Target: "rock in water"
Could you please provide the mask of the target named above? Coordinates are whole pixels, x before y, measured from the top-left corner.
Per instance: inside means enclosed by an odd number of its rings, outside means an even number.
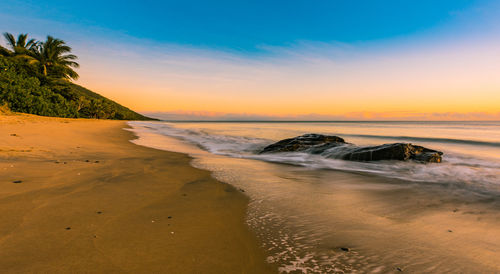
[[[396,143],[392,144],[386,144],[378,146],[362,147],[354,149],[354,150],[343,155],[341,159],[356,161],[369,161],[392,160],[399,160],[401,161],[412,160],[424,162],[433,162],[437,163],[441,162],[441,158],[442,152],[425,148],[425,147],[413,145],[408,143]]]
[[[432,162],[437,163],[441,162],[442,152],[407,143],[402,143],[386,144],[377,146],[357,147],[351,144],[347,143],[341,137],[316,134],[306,134],[304,135],[279,141],[264,148],[260,153],[291,152],[306,152],[314,154],[322,154],[326,157],[354,161],[369,161],[392,160],[406,161],[411,160],[423,162]]]
[[[313,148],[317,148],[319,150],[323,150],[330,147],[342,145],[346,144],[344,139],[336,136],[332,136],[317,134],[306,134],[304,135],[279,141],[264,148],[260,153],[287,152],[291,152],[302,151]]]

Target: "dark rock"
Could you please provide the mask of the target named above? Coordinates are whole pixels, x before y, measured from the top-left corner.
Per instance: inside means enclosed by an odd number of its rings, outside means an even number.
[[[18,137],[20,136],[14,133],[12,134],[9,135],[11,136]]]
[[[98,159],[97,161],[96,159],[95,163],[99,163]]]
[[[99,214],[102,214],[102,211],[98,211],[95,213]]]
[[[67,227],[64,229],[68,230],[71,230],[71,227]]]
[[[448,232],[454,232],[452,230],[448,230]]]
[[[402,272],[403,271],[400,267],[396,267],[396,269],[397,271]]]
[[[17,184],[22,183],[22,180],[18,180],[11,182]]]
[[[403,161],[412,160],[424,162],[433,162],[437,163],[441,162],[441,158],[442,152],[437,151],[414,145],[407,143],[396,143],[392,144],[386,144],[377,146],[363,147],[357,148],[352,151],[347,153],[342,156],[342,159],[356,161],[368,161],[391,160],[398,160]]]
[[[341,250],[345,252],[349,252],[351,250],[349,248],[345,247],[340,247]]]
[[[245,190],[240,188],[239,191],[244,192],[245,192]]]
[[[168,219],[171,219],[172,217],[173,216],[168,216]]]
[[[85,162],[90,162],[90,160],[85,160]]]
[[[327,147],[337,146],[346,144],[344,139],[336,136],[332,136],[317,134],[306,134],[304,135],[279,141],[264,148],[260,153],[285,152],[291,152],[302,151],[317,147],[316,148],[323,150]]]
[[[326,157],[354,161],[367,161],[396,160],[403,161],[412,160],[422,162],[432,162],[437,163],[441,162],[442,152],[415,145],[408,143],[399,143],[387,144],[376,146],[358,147],[346,142],[341,137],[316,134],[306,134],[304,135],[279,141],[264,148],[260,153],[293,152],[305,152],[313,154],[321,154]]]

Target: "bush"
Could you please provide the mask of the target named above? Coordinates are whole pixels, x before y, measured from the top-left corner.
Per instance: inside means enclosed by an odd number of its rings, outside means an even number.
[[[80,86],[73,84],[68,81],[50,81],[35,74],[30,68],[30,66],[21,59],[12,58],[0,56],[0,104],[9,109],[16,112],[21,112],[45,116],[76,118],[119,119],[128,120],[149,120],[149,118],[132,111],[110,100]]]

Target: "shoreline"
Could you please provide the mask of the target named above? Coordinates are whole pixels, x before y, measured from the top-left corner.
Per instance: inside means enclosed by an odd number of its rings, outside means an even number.
[[[473,193],[467,193],[458,188],[429,182],[419,183],[392,178],[327,169],[310,169],[297,165],[269,162],[242,157],[233,157],[208,151],[212,134],[218,137],[228,132],[232,136],[253,136],[252,127],[200,126],[181,125],[175,127],[190,131],[186,138],[176,130],[170,131],[162,126],[156,127],[149,123],[131,122],[132,126],[140,137],[135,143],[154,148],[186,153],[194,158],[192,166],[211,171],[215,178],[244,190],[251,199],[248,214],[248,224],[264,244],[269,253],[268,261],[279,266],[280,271],[298,271],[349,272],[353,271],[370,272],[452,272],[461,271],[467,273],[499,271],[496,256],[499,247],[497,233],[499,226],[498,202]],[[198,142],[193,136],[197,131],[210,135]],[[226,144],[215,138],[214,145]],[[233,145],[231,138],[226,142]],[[274,131],[267,136],[275,136]],[[244,150],[245,146],[236,149]]]
[[[137,138],[134,133],[122,129],[128,126],[125,121],[93,120],[54,118],[29,115],[0,116],[0,172],[4,186],[0,193],[0,213],[4,217],[0,227],[0,268],[7,273],[48,271],[53,272],[168,272],[172,273],[209,272],[273,273],[277,271],[265,261],[265,255],[256,238],[244,222],[249,199],[232,186],[212,178],[210,172],[192,167],[188,155],[149,148],[134,144],[130,140]]]

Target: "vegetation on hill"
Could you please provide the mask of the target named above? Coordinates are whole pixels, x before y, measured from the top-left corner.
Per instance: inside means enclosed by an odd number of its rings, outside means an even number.
[[[71,53],[71,49],[64,41],[48,36],[44,42],[28,39],[28,34],[20,34],[17,39],[10,33],[5,33],[4,36],[7,41],[8,49],[0,45],[0,105],[6,106],[13,111],[48,116],[76,118],[120,119],[127,120],[146,120],[150,119],[98,94],[71,82],[72,79],[77,79],[78,75],[73,69],[80,67],[76,61],[77,57]]]

